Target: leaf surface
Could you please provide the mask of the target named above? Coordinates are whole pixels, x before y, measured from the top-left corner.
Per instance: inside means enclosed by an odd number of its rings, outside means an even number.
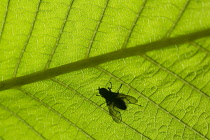
[[[25,0],[18,1],[2,0],[0,4],[0,79],[0,139],[107,139],[197,139],[210,139],[210,132],[209,128],[210,120],[210,6],[209,0],[181,0],[177,1],[153,0],[90,0],[59,0],[47,1],[35,0],[31,1]],[[108,88],[111,81],[113,85],[112,91],[116,92],[121,84],[123,85],[119,92],[138,98],[138,103],[142,107],[129,104],[127,111],[121,111],[122,123],[117,123],[113,121],[105,105],[99,106],[106,101],[98,95],[98,87]]]

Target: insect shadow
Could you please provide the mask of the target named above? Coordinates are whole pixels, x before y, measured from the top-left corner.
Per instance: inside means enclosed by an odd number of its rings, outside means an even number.
[[[99,92],[100,95],[96,95],[98,96],[102,96],[106,101],[107,106],[109,110],[109,114],[113,119],[114,121],[118,123],[122,121],[121,113],[118,110],[118,109],[125,110],[127,109],[127,105],[125,104],[135,104],[139,101],[137,99],[131,96],[120,93],[119,92],[119,91],[122,86],[122,83],[120,86],[117,92],[113,92],[111,91],[112,87],[112,83],[110,81],[111,87],[108,87],[108,89],[104,88],[100,88],[100,87],[98,88]],[[142,105],[137,105],[140,106]]]

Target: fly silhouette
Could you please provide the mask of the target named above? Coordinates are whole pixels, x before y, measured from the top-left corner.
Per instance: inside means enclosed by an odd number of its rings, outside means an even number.
[[[119,94],[120,87],[121,89],[122,83],[120,86],[118,91],[117,92],[113,92],[111,91],[112,87],[112,83],[110,81],[111,87],[108,87],[108,89],[104,88],[100,88],[100,87],[98,88],[100,96],[101,96],[106,100],[107,108],[108,106],[110,116],[112,116],[113,120],[118,123],[122,121],[121,113],[117,110],[117,108],[122,110],[126,110],[127,108],[127,104],[134,104],[138,102],[139,101],[135,98],[131,96],[120,93]]]

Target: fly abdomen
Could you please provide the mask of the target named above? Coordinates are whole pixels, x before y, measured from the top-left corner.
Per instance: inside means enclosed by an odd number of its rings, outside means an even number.
[[[127,107],[125,103],[122,99],[117,98],[114,103],[116,107],[120,108],[118,109],[126,110]]]

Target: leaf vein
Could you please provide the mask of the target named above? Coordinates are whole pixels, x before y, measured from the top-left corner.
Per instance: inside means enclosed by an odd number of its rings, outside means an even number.
[[[19,86],[47,79],[52,78],[56,76],[74,71],[99,65],[100,64],[114,60],[144,54],[149,51],[162,49],[176,45],[187,43],[190,41],[192,41],[203,37],[210,36],[210,29],[205,29],[207,30],[200,31],[193,33],[172,38],[157,41],[142,45],[138,45],[134,47],[128,48],[121,50],[119,50],[105,54],[104,54],[97,56],[92,57],[84,60],[81,60],[67,64],[53,68],[42,71],[32,73],[32,74],[27,75],[9,79],[0,82],[0,91],[8,89],[17,86]]]
[[[134,20],[130,30],[129,31],[128,35],[127,35],[123,44],[122,49],[126,48],[127,45],[131,36],[131,34],[132,34],[137,22],[139,19],[141,15],[141,14],[143,11],[145,7],[147,0],[144,0],[142,6],[141,5],[140,9],[138,13],[136,13],[136,17],[135,20]]]
[[[100,109],[108,114],[109,114],[109,112],[94,102],[88,98],[84,96],[71,87],[54,78],[52,79],[51,80],[57,83],[58,84],[59,84],[64,87],[74,92],[79,96],[87,101],[91,104]],[[126,126],[132,130],[148,139],[151,139],[149,137],[143,134],[134,128],[123,121],[122,120],[122,124],[126,125]]]
[[[173,25],[166,34],[165,37],[166,38],[171,36],[169,35],[171,35],[173,31],[176,27],[178,24],[178,23],[186,10],[191,0],[187,0],[186,3],[185,3],[183,8],[182,8],[180,13],[177,18],[175,22],[173,22],[174,24]]]
[[[107,71],[100,67],[96,67],[99,69],[103,72],[115,79],[115,80],[120,82],[121,83],[125,86],[137,93],[139,93],[139,95],[145,99],[150,102],[154,105],[158,107],[157,108],[162,110],[165,113],[172,117],[172,119],[177,120],[179,122],[180,122],[189,129],[193,131],[201,137],[205,137],[207,140],[207,137],[205,136],[200,132],[196,130],[190,126],[182,120],[176,116],[174,115],[170,112],[155,102],[146,96],[147,95],[142,94],[137,90],[133,87],[126,83],[124,81],[117,77],[113,75]]]
[[[104,7],[101,15],[99,21],[97,21],[97,25],[96,25],[94,30],[93,33],[92,37],[88,46],[88,49],[86,53],[85,58],[86,60],[88,58],[91,51],[91,49],[95,40],[97,34],[103,19],[107,8],[110,0],[107,0],[105,4],[105,7]]]
[[[19,66],[20,68],[21,61],[28,45],[32,35],[36,21],[39,11],[40,5],[41,5],[41,1],[39,1],[38,5],[37,3],[37,8],[35,14],[31,28],[30,27],[29,33],[27,37],[26,42],[25,42],[23,47],[18,58],[16,66],[14,70],[13,77],[17,77],[16,76],[18,72]]]
[[[71,125],[73,126],[84,134],[88,136],[89,138],[94,139],[96,138],[94,138],[89,134],[82,129],[74,123],[60,113],[56,110],[54,109],[50,106],[38,98],[24,90],[25,89],[19,88],[17,89],[19,90],[27,95],[36,101],[44,106],[50,110],[55,114],[59,116],[61,117],[59,118],[61,118],[67,122]]]
[[[41,138],[43,139],[47,139],[35,129],[33,128],[35,127],[33,127],[27,122],[16,113],[11,110],[5,106],[0,103],[0,107],[5,110],[11,114],[15,117],[17,118],[27,126]]]
[[[58,46],[62,35],[64,31],[64,29],[68,20],[69,15],[70,17],[70,12],[72,8],[72,6],[75,1],[76,0],[72,0],[70,4],[71,5],[67,7],[69,7],[67,13],[66,11],[66,15],[63,23],[60,30],[58,37],[57,36],[55,45],[52,50],[49,56],[50,56],[45,66],[45,69],[48,69],[50,64],[52,60],[56,50]]]
[[[1,43],[3,33],[4,31],[7,18],[10,4],[10,0],[8,0],[6,7],[5,5],[6,9],[3,20],[1,21],[3,22],[2,25],[2,29],[0,31],[0,41]]]

